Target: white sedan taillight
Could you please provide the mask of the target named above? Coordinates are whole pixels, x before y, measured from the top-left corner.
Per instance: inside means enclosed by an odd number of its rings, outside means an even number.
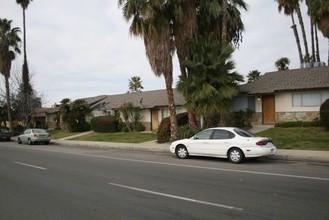
[[[272,141],[270,140],[263,140],[256,142],[256,145],[260,146],[264,146],[268,144],[268,143],[272,143]]]

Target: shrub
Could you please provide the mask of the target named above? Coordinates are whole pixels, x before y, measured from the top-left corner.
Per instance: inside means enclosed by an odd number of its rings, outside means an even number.
[[[71,123],[69,127],[69,131],[72,132],[82,132],[89,131],[91,127],[89,123],[87,122],[82,122],[78,123]]]
[[[100,117],[96,117],[91,119],[91,127],[93,131],[98,132],[105,132],[103,133],[110,132],[117,132],[118,130],[118,123],[115,116],[100,116]]]
[[[14,136],[22,134],[24,131],[24,127],[21,125],[16,125],[18,126],[14,127]]]
[[[184,126],[179,126],[178,131],[178,139],[190,138],[191,137],[197,133],[198,131],[195,132],[190,129],[188,125],[182,125]]]
[[[168,117],[166,118],[165,118],[161,121],[157,134],[157,139],[158,143],[160,143],[169,142],[170,140],[171,133],[170,128],[170,118]],[[179,126],[187,125],[188,123],[188,114],[186,113],[180,113],[176,115],[178,127]]]
[[[226,126],[229,126],[243,128],[248,128],[252,127],[251,122],[252,117],[254,113],[255,112],[249,109],[245,109],[247,110],[242,110],[235,112],[231,113],[226,121]]]
[[[320,108],[320,120],[322,125],[328,130],[329,130],[329,99],[328,99],[323,103],[322,104]]]
[[[298,121],[282,122],[280,122],[276,124],[275,123],[275,127],[280,127],[284,128],[293,127],[316,127],[320,126],[320,122],[317,120],[313,121],[306,121],[308,122]]]

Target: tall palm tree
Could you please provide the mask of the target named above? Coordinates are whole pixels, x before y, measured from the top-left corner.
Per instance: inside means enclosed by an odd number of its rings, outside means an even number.
[[[293,30],[293,31],[296,41],[298,52],[301,66],[304,62],[304,60],[302,51],[299,37],[298,33],[297,28],[294,17],[294,7],[290,4],[288,0],[276,0],[278,3],[278,8],[279,12],[283,11],[285,15],[290,16],[293,24],[291,27]]]
[[[170,6],[169,12],[171,12],[170,17],[172,20],[173,33],[175,42],[175,45],[179,61],[181,73],[182,77],[189,77],[190,73],[184,64],[186,60],[192,59],[193,54],[191,54],[190,45],[198,41],[199,38],[203,36],[207,36],[212,33],[215,33],[217,41],[224,45],[232,42],[233,44],[238,45],[241,38],[241,33],[244,29],[239,8],[247,10],[247,6],[244,0],[234,0],[230,1],[216,0],[202,0],[204,1],[186,0],[181,1],[174,0],[168,1]],[[196,121],[194,115],[194,109],[188,109],[189,127],[194,131],[196,127]],[[187,93],[184,99],[189,100],[190,98]],[[224,10],[222,5],[227,6]]]
[[[231,56],[234,50],[230,45],[222,49],[219,42],[215,40],[212,35],[206,38],[202,38],[195,44],[191,46],[191,50],[194,55],[192,59],[184,62],[186,66],[191,73],[189,77],[180,76],[180,78],[177,87],[183,94],[189,94],[190,98],[186,103],[186,109],[193,108],[199,116],[206,117],[211,115],[214,113],[222,113],[228,110],[233,96],[237,94],[237,82],[242,82],[243,80],[241,75],[237,74],[234,70],[234,63],[231,59]]]
[[[24,59],[22,69],[23,90],[24,92],[24,103],[26,106],[26,108],[29,108],[29,100],[32,93],[32,87],[30,83],[29,71],[28,66],[27,58],[26,45],[26,18],[25,13],[29,5],[33,0],[16,0],[16,3],[20,5],[22,7],[23,15],[23,45]]]
[[[187,59],[191,56],[189,45],[197,40],[198,36],[197,11],[197,6],[195,0],[183,0],[185,1],[170,0],[169,5],[170,18],[173,20],[172,24],[173,32],[175,43],[176,50],[180,65],[181,75],[185,75],[187,74],[185,66],[183,65],[183,61]]]
[[[247,10],[247,4],[242,0],[226,0],[226,4],[225,2],[224,5],[228,10],[223,9],[223,2],[224,0],[205,0],[203,1],[198,1],[197,10],[198,25],[199,31],[199,36],[207,36],[212,33],[215,33],[215,37],[221,44],[224,48],[226,42],[234,44],[235,46],[239,46],[239,44],[242,39],[242,33],[244,30],[244,25],[241,18],[241,14],[239,9]],[[222,40],[226,35],[227,39]]]
[[[250,71],[247,77],[248,79],[248,83],[250,82],[254,82],[260,77],[261,73],[261,72],[257,70],[253,70],[251,71]]]
[[[123,14],[127,22],[131,20],[130,33],[133,35],[143,37],[147,57],[154,74],[159,77],[164,76],[168,101],[168,106],[170,114],[171,130],[171,141],[177,139],[177,127],[176,110],[174,102],[174,98],[172,85],[173,81],[173,72],[172,56],[174,52],[174,44],[172,36],[171,22],[166,16],[168,13],[168,8],[167,1],[163,0],[154,0],[150,1],[146,0],[118,0],[119,6],[123,6]]]
[[[275,66],[278,70],[279,71],[288,70],[289,68],[290,61],[289,58],[285,57],[283,57],[279,59],[275,62]]]
[[[328,38],[328,43],[329,41],[329,5],[328,1],[322,0],[311,0],[313,1],[308,0],[307,3],[308,9],[308,13],[314,20],[317,25],[318,29],[321,31],[324,36],[324,37]],[[329,49],[328,51],[328,65],[329,63]]]
[[[9,130],[12,132],[13,131],[12,120],[11,106],[10,93],[9,82],[11,67],[11,62],[16,58],[15,54],[20,52],[19,44],[21,40],[18,35],[20,31],[19,27],[12,28],[11,25],[12,20],[2,19],[0,19],[0,70],[1,74],[5,77],[6,97],[7,102],[9,126]]]
[[[245,0],[221,0],[221,9],[222,7],[221,14],[222,26],[221,30],[222,44],[225,48],[225,45],[232,42],[237,46],[239,46],[239,42],[242,38],[241,34],[244,30],[244,26],[243,23],[241,19],[241,14],[239,10],[240,9],[247,11],[247,4],[243,1]]]
[[[133,78],[132,76],[130,80],[129,78],[129,91],[132,92],[141,92],[142,89],[144,89],[142,85],[141,77],[137,76],[133,76]]]

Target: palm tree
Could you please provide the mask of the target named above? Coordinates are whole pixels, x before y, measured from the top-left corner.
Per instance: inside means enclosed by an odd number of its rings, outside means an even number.
[[[233,42],[237,47],[241,38],[241,33],[244,28],[238,8],[247,9],[246,3],[242,0],[225,1],[221,0],[206,0],[202,1],[187,0],[183,1],[168,1],[170,6],[170,17],[172,20],[173,33],[182,76],[187,78],[190,74],[184,64],[186,60],[192,59],[193,55],[190,50],[190,44],[194,44],[201,36],[207,36],[212,33],[216,33],[215,35],[218,42],[223,42],[220,44],[224,45]],[[188,111],[189,126],[192,130],[196,130],[196,122],[193,110],[191,107]],[[187,93],[184,99],[189,100],[190,98]],[[224,10],[222,5],[227,6]]]
[[[21,40],[18,35],[20,31],[19,27],[11,28],[11,24],[12,20],[2,19],[0,19],[0,71],[1,73],[5,78],[6,96],[8,112],[9,128],[9,129],[12,133],[13,129],[12,123],[11,104],[10,95],[9,80],[11,68],[11,62],[15,59],[16,55],[14,54],[19,53],[20,53],[19,44]]]
[[[221,34],[222,38],[221,41],[224,46],[232,41],[236,46],[240,46],[239,45],[240,40],[242,40],[242,36],[241,35],[244,30],[244,26],[242,21],[241,18],[241,14],[239,10],[240,9],[247,11],[247,4],[243,1],[245,0],[221,0],[221,6],[222,10],[221,14],[222,26]]]
[[[191,51],[194,55],[192,59],[184,62],[189,72],[191,73],[189,77],[181,76],[177,86],[178,90],[182,92],[185,95],[189,95],[189,99],[186,103],[186,108],[195,110],[196,114],[202,117],[206,117],[216,113],[222,113],[228,110],[233,96],[237,94],[237,82],[243,82],[242,76],[233,71],[234,67],[234,63],[231,59],[231,56],[234,50],[230,45],[222,49],[220,44],[212,35],[204,39],[202,37],[197,43],[191,46]]]
[[[283,57],[279,59],[275,62],[275,66],[278,70],[279,71],[288,70],[289,68],[290,61],[289,58],[285,57]]]
[[[22,69],[23,89],[25,97],[24,96],[26,108],[29,108],[29,101],[32,91],[32,87],[30,83],[29,72],[27,60],[26,43],[26,18],[25,13],[29,5],[33,0],[16,0],[16,3],[20,5],[22,7],[23,13],[23,35],[24,59]]]
[[[66,114],[70,111],[70,106],[72,102],[71,99],[67,98],[65,98],[61,100],[59,110],[57,114],[57,123],[56,127],[61,129],[61,124],[62,126],[61,120],[64,118],[66,118]]]
[[[164,75],[168,101],[168,106],[170,114],[171,130],[171,141],[176,140],[177,138],[177,127],[176,110],[174,102],[174,98],[172,85],[173,81],[173,73],[172,56],[174,52],[174,45],[172,36],[171,23],[166,16],[168,13],[168,8],[167,1],[163,0],[151,0],[153,1],[143,0],[138,1],[132,0],[118,0],[119,6],[123,6],[123,14],[127,22],[131,20],[130,33],[133,35],[143,37],[147,57],[154,74],[159,77]]]
[[[199,36],[205,37],[212,33],[215,33],[214,37],[220,42],[223,47],[225,47],[225,43],[231,43],[238,47],[240,42],[242,39],[242,33],[244,30],[244,25],[241,18],[241,14],[239,9],[247,10],[247,4],[242,0],[228,0],[224,3],[222,2],[226,0],[206,0],[202,1],[198,1],[197,14],[199,32]],[[223,9],[227,7],[227,10]]]
[[[304,60],[301,48],[300,41],[298,33],[297,28],[294,17],[294,7],[290,4],[288,0],[276,0],[278,3],[279,4],[278,7],[279,12],[281,12],[283,9],[284,14],[288,16],[291,16],[293,26],[292,24],[291,29],[292,27],[293,31],[296,41],[298,52],[301,66],[304,62]]]
[[[129,78],[129,91],[132,92],[141,92],[142,89],[144,89],[142,85],[141,77],[137,76],[133,76],[133,78],[132,76],[130,80]]]
[[[321,31],[324,36],[324,37],[328,38],[328,42],[329,40],[329,6],[328,1],[320,0],[311,0],[313,1],[308,0],[307,3],[308,9],[308,13],[317,25],[318,29]],[[328,65],[329,63],[329,49],[328,51]]]
[[[257,70],[253,70],[251,71],[250,71],[247,77],[248,77],[248,83],[253,82],[254,82],[260,77],[261,73],[261,72]]]

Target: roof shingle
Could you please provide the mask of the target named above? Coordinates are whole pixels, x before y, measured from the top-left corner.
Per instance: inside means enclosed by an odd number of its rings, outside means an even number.
[[[325,66],[325,67],[310,68],[304,69],[298,69],[282,71],[272,72],[266,73],[254,82],[253,83],[249,83],[239,86],[239,91],[251,94],[260,94],[273,93],[276,91],[295,90],[318,89],[329,89],[329,67]]]

